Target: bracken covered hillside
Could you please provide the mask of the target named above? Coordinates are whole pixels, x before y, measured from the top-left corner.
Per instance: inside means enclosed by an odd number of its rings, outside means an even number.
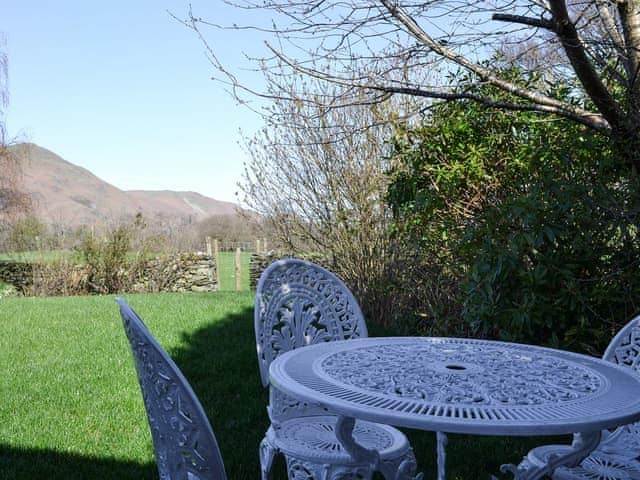
[[[162,191],[123,191],[104,181],[85,169],[69,162],[52,152],[35,144],[21,144],[12,147],[13,153],[19,156],[23,165],[24,181],[25,189],[32,195],[36,214],[47,223],[72,226],[89,225],[111,221],[140,212],[147,218],[181,219],[187,221],[197,221],[212,215],[236,213],[236,204],[216,200],[194,192]]]

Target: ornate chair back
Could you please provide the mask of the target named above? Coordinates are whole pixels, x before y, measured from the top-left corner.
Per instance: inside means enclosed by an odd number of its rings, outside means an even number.
[[[522,472],[522,479],[540,467],[552,472],[552,479],[557,480],[618,480],[640,478],[640,462],[638,462],[638,453],[640,449],[640,422],[620,426],[612,431],[603,429],[599,442],[587,456],[576,457],[576,447],[588,446],[580,433],[575,433],[573,446],[563,445],[542,445],[531,450],[518,466],[502,465],[501,471],[513,471],[519,479]],[[614,336],[604,353],[602,359],[632,369],[640,375],[640,315],[632,319]],[[558,467],[558,459],[567,455],[574,455],[567,457],[581,460],[572,466],[563,465]]]
[[[319,265],[299,259],[285,259],[274,262],[265,269],[260,278],[257,288],[255,300],[255,327],[256,343],[259,365],[262,382],[265,387],[269,385],[268,374],[269,366],[281,353],[307,345],[321,342],[366,337],[368,333],[362,312],[355,298],[346,286],[338,277]]]
[[[640,315],[630,321],[617,333],[608,346],[603,356],[603,359],[624,366],[631,368],[640,374]]]
[[[153,337],[140,318],[123,299],[117,297],[125,331],[130,344],[152,436],[154,451],[161,480],[227,480],[222,458],[213,430],[201,405],[189,384],[177,366]]]
[[[634,318],[625,325],[616,335],[611,341],[603,355],[603,359],[632,369],[640,375],[640,315]],[[635,452],[640,451],[640,422],[636,422],[619,427],[611,434],[611,438],[607,441],[603,441],[604,450],[611,450],[611,453],[618,453]]]

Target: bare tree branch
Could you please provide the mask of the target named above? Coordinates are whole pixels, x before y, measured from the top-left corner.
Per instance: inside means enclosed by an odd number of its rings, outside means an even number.
[[[523,88],[512,85],[510,93],[522,93],[523,98],[540,101],[523,104],[493,100],[489,98],[467,93],[436,91],[419,88],[404,87],[389,85],[378,85],[366,83],[354,84],[354,80],[345,80],[339,77],[333,77],[326,73],[310,68],[306,68],[281,55],[278,51],[270,47],[273,53],[287,65],[297,72],[314,78],[328,80],[333,83],[345,87],[355,87],[364,91],[370,90],[384,93],[375,100],[379,101],[388,99],[390,94],[398,94],[435,99],[448,100],[473,100],[487,107],[503,109],[513,111],[535,111],[555,114],[575,121],[595,129],[607,128],[608,124],[601,116],[573,106],[563,102],[556,101],[543,95],[535,95]],[[499,81],[500,86],[505,86],[509,82],[500,81],[493,74],[484,79],[490,83],[495,84],[492,80]],[[350,99],[348,105],[354,104]],[[482,68],[478,66],[478,71]]]
[[[5,115],[9,100],[8,77],[8,59],[3,37],[0,32],[0,243],[3,239],[3,235],[16,220],[31,210],[32,204],[31,196],[26,193],[23,184],[22,172],[24,163],[28,160],[28,146],[12,146],[7,134],[5,119]]]
[[[553,29],[553,23],[550,21],[542,18],[538,19],[527,17],[521,15],[505,14],[493,14],[492,19],[498,21],[503,21],[513,23],[518,23],[529,26],[551,30]]]
[[[324,0],[310,3],[299,0],[234,0],[233,4],[242,12],[257,11],[271,15],[269,23],[212,27],[244,32],[247,27],[265,34],[265,56],[247,57],[257,69],[271,73],[267,88],[263,89],[239,77],[209,49],[210,59],[222,80],[239,100],[245,95],[263,98],[306,102],[333,108],[343,108],[363,101],[363,91],[369,98],[366,102],[382,101],[396,95],[414,97],[415,112],[420,113],[433,101],[473,100],[487,107],[516,111],[533,111],[566,118],[607,134],[626,151],[630,163],[640,167],[640,2],[636,0],[515,0],[504,1],[438,0]],[[287,78],[293,72],[302,74],[315,85],[326,82],[340,86],[334,96],[319,95],[311,99],[286,88]],[[509,58],[499,60],[497,54],[511,51],[517,54],[510,59],[519,69],[518,77],[504,76]],[[189,23],[206,44],[206,36],[201,28],[215,24],[190,15]],[[467,89],[451,84],[449,78],[460,71],[467,72]],[[549,85],[566,86],[569,95],[560,95]],[[496,94],[483,87],[490,84],[502,93]],[[545,78],[543,84],[530,80],[541,75]]]

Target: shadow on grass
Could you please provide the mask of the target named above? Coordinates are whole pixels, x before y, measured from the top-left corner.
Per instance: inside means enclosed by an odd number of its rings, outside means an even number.
[[[261,385],[256,354],[252,307],[235,314],[229,315],[226,319],[207,326],[183,337],[184,348],[171,350],[170,354],[192,386],[207,413],[217,438],[229,480],[252,480],[260,478],[258,447],[269,424],[266,408],[268,401],[268,392]],[[287,478],[279,475],[273,478]]]
[[[106,458],[99,458],[50,450],[23,449],[4,445],[0,445],[0,478],[5,479],[25,480],[42,479],[101,479],[105,478],[122,479],[154,479],[158,477],[156,465],[151,463],[142,465],[138,463]]]
[[[258,370],[253,329],[253,308],[245,308],[219,321],[209,324],[191,333],[183,334],[182,343],[184,347],[169,349],[169,353],[191,384],[202,404],[212,424],[223,455],[228,478],[232,480],[254,480],[260,478],[258,447],[269,423],[266,409],[268,394],[261,384]],[[0,444],[0,480],[7,479],[158,479],[156,463],[143,464],[119,459],[98,457],[53,450],[41,450],[34,448],[20,448]],[[131,376],[136,376],[135,370],[131,362]],[[151,436],[149,432],[147,440],[151,446]],[[122,341],[127,342],[123,332]]]

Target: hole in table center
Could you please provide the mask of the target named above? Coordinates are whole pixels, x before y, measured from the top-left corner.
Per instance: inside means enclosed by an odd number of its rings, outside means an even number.
[[[457,371],[466,370],[467,368],[467,367],[460,365],[446,365],[445,368],[452,370],[459,370]]]

